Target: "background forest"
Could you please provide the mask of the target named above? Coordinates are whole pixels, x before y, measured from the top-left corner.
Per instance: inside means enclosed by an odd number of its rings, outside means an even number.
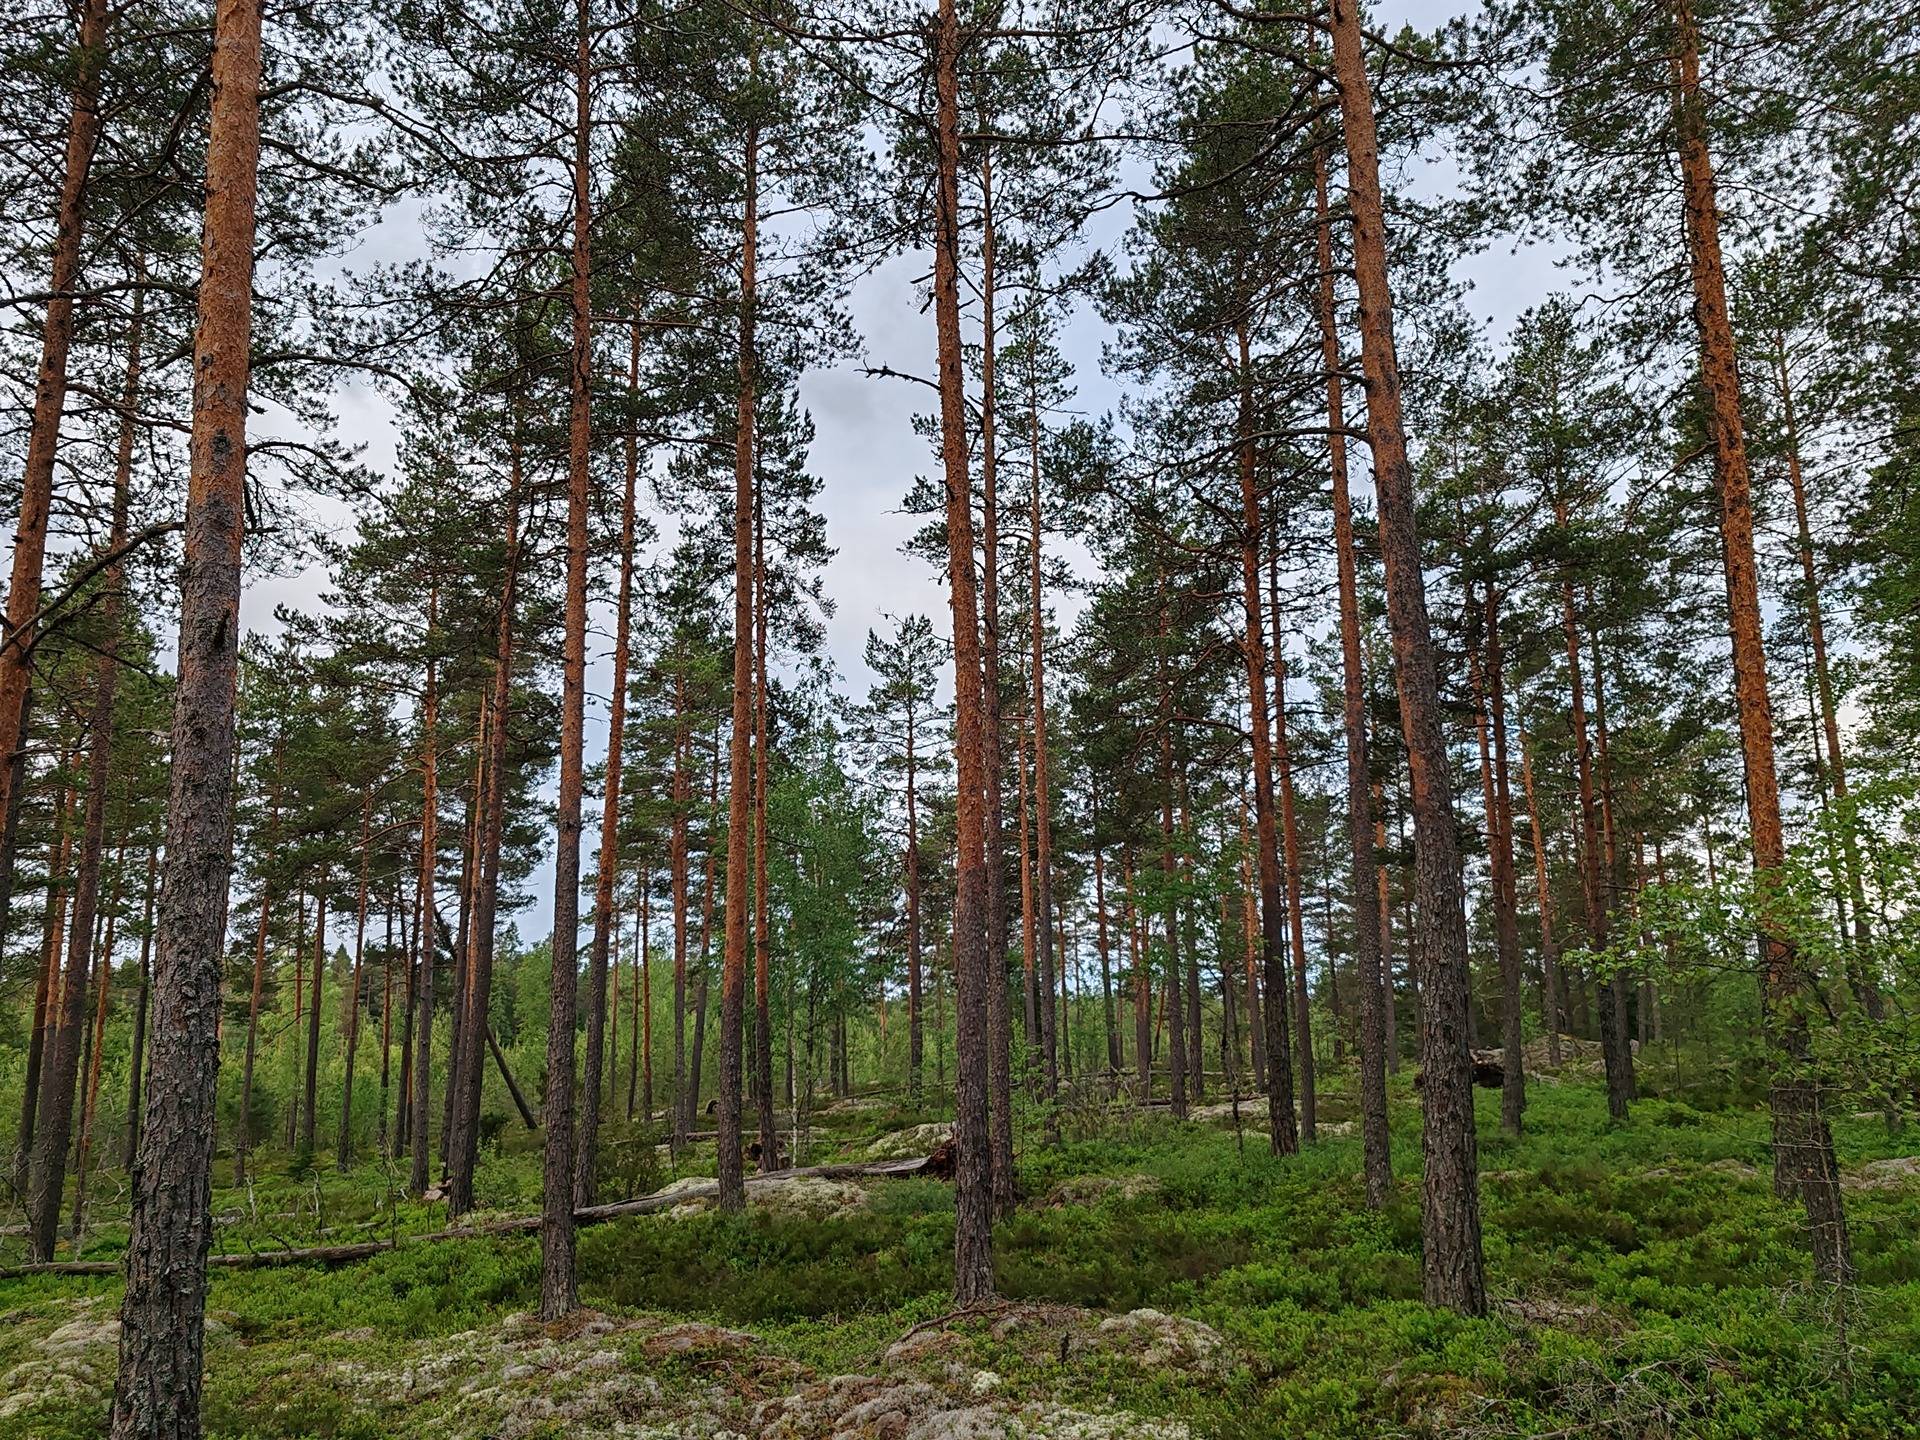
[[[1920,1433],[1920,338],[1914,330],[1920,14],[1804,0],[1493,0],[1454,20],[1220,0],[687,0],[77,1],[0,21],[0,505],[13,520],[0,681],[1,1432],[37,1435],[1884,1435]]]

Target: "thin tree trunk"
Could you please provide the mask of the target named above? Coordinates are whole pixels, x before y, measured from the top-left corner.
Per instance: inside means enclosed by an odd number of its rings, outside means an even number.
[[[685,693],[687,656],[683,652],[678,656],[674,682],[674,767],[672,779],[673,814],[670,861],[670,880],[673,916],[673,1110],[671,1130],[672,1151],[676,1158],[682,1152],[689,1129],[692,1104],[688,1082],[686,1044],[689,861],[688,824],[689,788],[688,771],[691,761],[691,735],[687,717]]]
[[[429,1184],[429,1119],[431,1112],[431,1070],[429,1062],[433,1008],[431,917],[434,912],[438,838],[438,676],[434,638],[437,622],[438,585],[429,589],[425,643],[427,651],[421,710],[421,768],[422,790],[420,854],[416,888],[418,963],[409,965],[407,995],[410,1031],[403,1041],[401,1092],[404,1098],[412,1081],[409,1194],[418,1200]],[[456,1084],[450,1065],[449,1086]]]
[[[1797,548],[1806,600],[1808,628],[1820,722],[1826,741],[1826,769],[1835,803],[1844,810],[1849,791],[1831,675],[1801,456],[1797,415],[1784,335],[1775,336],[1775,367],[1786,441],[1786,459],[1795,512]],[[1876,1022],[1885,1018],[1885,1005],[1878,983],[1866,967],[1871,945],[1871,926],[1868,916],[1857,830],[1852,816],[1843,814],[1841,833],[1847,890],[1852,905],[1854,957],[1848,973],[1858,1001],[1869,1017]]]
[[[139,990],[136,998],[129,1049],[129,1092],[124,1163],[130,1172],[136,1158],[141,1130],[140,1122],[143,1111],[142,1095],[149,1002],[151,952],[154,909],[157,893],[158,847],[149,845],[143,910],[139,967]]]
[[[363,815],[361,839],[361,862],[356,903],[355,944],[347,1006],[342,1105],[335,1165],[343,1173],[350,1168],[352,1156],[351,1134],[354,1075],[359,1031],[368,893],[372,802],[372,791],[369,785],[363,791]]]
[[[146,1116],[135,1168],[111,1432],[114,1440],[198,1440],[204,1353],[205,1261],[210,1242],[210,1181],[214,1135],[221,978],[231,860],[232,768],[244,493],[261,58],[260,0],[219,0],[214,19],[211,115],[186,519],[166,857],[156,949],[152,1049]]]
[[[749,918],[749,852],[752,841],[752,743],[754,720],[754,633],[755,351],[754,322],[757,227],[757,128],[749,125],[747,135],[738,360],[739,383],[735,463],[733,664],[722,982],[718,1122],[718,1178],[721,1210],[740,1211],[745,1203],[741,1139],[742,1031]]]
[[[84,0],[75,39],[71,106],[57,211],[49,290],[28,440],[0,656],[0,760],[10,761],[24,743],[25,699],[31,680],[31,655],[41,601],[47,534],[51,515],[55,469],[68,382],[68,362],[75,329],[75,294],[80,276],[89,172],[101,132],[99,87],[107,56],[106,43],[110,13],[106,0]],[[11,763],[0,763],[0,816],[7,813],[19,774]]]
[[[916,1109],[922,1104],[924,1063],[921,898],[917,780],[917,710],[910,688],[906,708],[905,748],[907,840],[904,860],[908,965],[909,1048],[909,1105]]]
[[[1412,474],[1406,452],[1386,250],[1385,215],[1378,174],[1378,144],[1356,0],[1330,0],[1334,63],[1348,156],[1348,188],[1360,309],[1360,331],[1387,598],[1418,843],[1416,882],[1421,925],[1418,952],[1422,995],[1423,1145],[1423,1287],[1427,1302],[1479,1316],[1487,1307],[1477,1185],[1477,1154],[1467,1016],[1467,938],[1450,778],[1425,596]]]
[[[1326,390],[1331,497],[1336,554],[1346,776],[1347,826],[1354,955],[1360,993],[1359,1078],[1364,1179],[1369,1206],[1383,1206],[1393,1190],[1385,1081],[1394,1041],[1390,1023],[1390,975],[1384,943],[1385,909],[1379,892],[1384,873],[1377,860],[1368,753],[1365,673],[1361,648],[1357,563],[1349,486],[1341,354],[1338,329],[1326,148],[1315,147],[1317,266],[1316,306]]]
[[[1312,1046],[1311,1013],[1304,931],[1301,874],[1301,855],[1286,714],[1286,668],[1277,566],[1279,545],[1277,532],[1269,549],[1269,586],[1273,606],[1274,762],[1278,774],[1284,881],[1292,963],[1296,1034],[1293,1038],[1299,1070],[1300,1135],[1308,1143],[1315,1139],[1316,1123],[1315,1063]]]
[[[933,299],[936,315],[941,430],[955,683],[956,835],[954,967],[957,987],[957,1044],[954,1304],[961,1307],[980,1305],[994,1294],[991,1218],[996,1198],[996,1159],[989,1112],[991,1029],[990,990],[1001,983],[994,975],[988,881],[989,740],[976,590],[959,298],[959,129],[957,68],[961,37],[955,0],[939,0],[933,33],[937,147]],[[984,672],[985,691],[998,689],[995,675]]]
[[[754,1025],[754,1083],[760,1144],[760,1169],[766,1173],[783,1167],[772,1090],[772,1031],[770,990],[772,955],[768,854],[768,807],[770,783],[768,649],[769,607],[765,542],[764,497],[756,484],[754,522],[755,671],[753,708],[755,776],[753,785]]]
[[[1500,634],[1499,598],[1491,581],[1486,581],[1482,593],[1483,647],[1474,657],[1476,688],[1480,691],[1477,724],[1483,782],[1483,794],[1495,916],[1496,948],[1502,985],[1502,1041],[1503,1055],[1502,1126],[1509,1134],[1520,1134],[1525,1104],[1524,1050],[1521,1017],[1521,981],[1510,799],[1506,749],[1503,653]]]
[[[508,445],[509,476],[501,598],[495,620],[495,653],[489,698],[482,710],[487,743],[477,758],[475,824],[468,869],[473,878],[462,986],[456,989],[459,1021],[451,1046],[449,1073],[451,1123],[446,1140],[449,1215],[461,1215],[473,1207],[485,1058],[482,1048],[489,1022],[512,701],[516,610],[523,558],[520,525],[524,484],[520,396],[516,391]],[[431,980],[433,914],[423,920],[422,951],[430,958],[424,975]],[[423,1018],[420,1074],[425,1081],[425,1022]],[[425,1111],[416,1118],[421,1132],[425,1129]]]
[[[589,973],[588,1023],[574,1203],[577,1209],[596,1203],[603,1058],[608,1036],[608,968],[614,940],[615,892],[619,862],[619,820],[634,561],[638,459],[638,435],[630,429],[625,439],[625,468],[608,745],[597,865],[595,915]],[[639,325],[629,326],[628,395],[638,393]],[[617,1004],[612,1018],[617,1072]]]
[[[1013,1164],[1011,1000],[1006,967],[1009,924],[1004,886],[1005,862],[1003,775],[1004,735],[1001,713],[998,565],[996,290],[997,256],[991,143],[982,146],[981,177],[982,231],[981,508],[979,617],[981,640],[982,765],[985,789],[985,914],[987,1086],[993,1215],[1005,1219],[1016,1207]],[[958,219],[955,212],[953,257],[958,283]],[[983,114],[980,131],[989,131]],[[956,996],[959,987],[956,949]]]
[[[71,846],[70,824],[73,790],[65,784],[57,786],[53,802],[40,964],[36,980],[33,1028],[30,1036],[23,1087],[23,1100],[13,1167],[13,1189],[17,1195],[26,1196],[30,1183],[48,1042],[57,1028],[58,988],[65,933],[66,895],[64,883]],[[70,769],[71,751],[65,751],[55,769],[58,775]]]
[[[1104,853],[1098,842],[1098,814],[1096,805],[1093,826],[1095,836],[1094,863],[1096,941],[1101,976],[1103,1023],[1108,1071],[1117,1075],[1122,1065],[1120,1038],[1116,1024],[1104,875]]]
[[[1707,142],[1705,103],[1700,93],[1698,28],[1689,0],[1675,0],[1679,37],[1675,102],[1695,317],[1700,335],[1701,375],[1719,499],[1737,705],[1756,878],[1761,895],[1768,1027],[1782,1058],[1774,1086],[1776,1170],[1786,1168],[1798,1187],[1810,1226],[1816,1276],[1831,1284],[1845,1284],[1854,1273],[1833,1143],[1822,1111],[1819,1084],[1812,1074],[1807,1012],[1809,988],[1793,947],[1765,910],[1784,853],[1754,543],[1749,471],[1742,420],[1736,353],[1725,293],[1714,171]]]
[[[124,566],[117,558],[106,567],[101,622],[105,642],[95,661],[87,744],[88,783],[65,979],[59,1008],[49,1007],[53,1041],[51,1076],[43,1075],[28,1197],[29,1254],[35,1262],[49,1261],[57,1238],[80,1055],[94,956],[93,938],[99,903],[105,839],[106,813],[113,752],[113,709],[118,680],[117,647],[125,605]],[[143,290],[136,290],[129,334],[118,441],[111,520],[105,553],[114,556],[125,543],[134,438],[134,411],[140,387]],[[0,689],[0,706],[17,705],[17,698]]]
[[[86,1076],[75,1165],[75,1197],[69,1234],[75,1257],[80,1255],[85,1221],[88,1181],[102,1065],[106,1021],[110,1000],[119,881],[124,855],[124,842],[116,864],[116,893],[109,910],[105,939],[96,949],[97,999],[92,1025],[89,1062],[84,1066]]]
[[[571,262],[572,337],[569,370],[570,414],[560,758],[544,1128],[540,1318],[551,1322],[578,1306],[573,1209],[575,1040],[580,850],[582,819],[591,403],[591,322],[589,306],[590,156],[590,37],[588,0],[578,0],[573,173],[573,228]]]
[[[316,1137],[316,1103],[323,983],[328,961],[326,942],[328,903],[323,872],[321,883],[316,889],[316,918],[313,954],[310,969],[311,996],[308,1013],[303,1100],[299,1132],[299,1153],[311,1159]]]
[[[1160,755],[1161,821],[1161,863],[1167,892],[1163,902],[1166,955],[1166,1007],[1170,1030],[1169,1079],[1172,1112],[1177,1119],[1186,1120],[1188,1111],[1186,1036],[1181,985],[1179,910],[1176,897],[1179,871],[1175,845],[1175,779],[1173,733],[1174,709],[1167,654],[1170,644],[1166,577],[1163,571],[1158,579],[1157,675],[1159,694],[1158,734]],[[1284,980],[1273,989],[1273,976],[1283,971],[1270,951],[1269,996],[1285,994]],[[1283,1124],[1291,1125],[1291,1105],[1287,1106],[1284,1119],[1276,1110],[1273,1129],[1279,1134]],[[1274,1051],[1273,1031],[1269,1029],[1269,1051],[1281,1057],[1275,1061],[1276,1074],[1283,1066],[1284,1051]]]
[[[1523,730],[1521,736],[1523,792],[1529,813],[1541,934],[1542,986],[1541,1008],[1547,1041],[1549,1063],[1557,1067],[1561,1060],[1560,1034],[1565,1008],[1554,929],[1553,906],[1548,876],[1543,828],[1535,795],[1527,736]]]
[[[1039,983],[1045,997],[1040,1016],[1041,1044],[1046,1091],[1050,1098],[1058,1093],[1060,1068],[1060,1022],[1053,991],[1055,960],[1051,917],[1053,913],[1051,813],[1046,712],[1044,582],[1040,473],[1041,429],[1038,410],[1037,370],[1030,363],[1028,392],[1030,469],[1028,505],[1031,606],[1030,618],[1034,819],[1034,904],[1041,921],[1037,935]]]
[[[1580,852],[1589,946],[1594,954],[1604,953],[1609,943],[1610,916],[1592,750],[1589,732],[1581,659],[1580,626],[1571,577],[1563,574],[1560,582],[1562,621],[1570,688],[1570,724],[1573,732],[1579,799]],[[1632,1083],[1620,1052],[1621,1032],[1615,1022],[1615,992],[1609,976],[1595,976],[1595,993],[1610,1115],[1616,1123],[1627,1118]],[[1567,529],[1567,506],[1563,497],[1555,500],[1556,526]]]

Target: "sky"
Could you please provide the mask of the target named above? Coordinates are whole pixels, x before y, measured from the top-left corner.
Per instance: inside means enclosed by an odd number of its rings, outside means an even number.
[[[822,482],[819,501],[836,554],[825,571],[825,590],[835,604],[826,626],[827,649],[848,695],[863,696],[871,679],[861,657],[867,633],[909,613],[925,613],[945,632],[946,589],[926,560],[903,553],[902,545],[923,522],[899,508],[915,477],[931,468],[927,443],[913,431],[913,414],[928,407],[925,387],[862,373],[870,367],[929,377],[935,369],[933,317],[922,303],[927,256],[902,255],[859,279],[847,301],[863,352],[845,363],[804,373],[799,392],[817,427],[811,467]],[[1498,340],[1517,316],[1564,282],[1547,251],[1501,249],[1464,258],[1455,269],[1469,310]],[[1101,370],[1101,348],[1109,332],[1084,305],[1066,323],[1057,343],[1075,369],[1079,408],[1092,416],[1118,408],[1120,390]],[[396,436],[394,409],[377,391],[358,385],[343,387],[337,397],[340,433],[375,470],[391,470]],[[242,601],[242,624],[248,630],[272,633],[276,606],[314,611],[327,584],[318,564],[290,573],[255,580]],[[612,616],[595,613],[589,637],[588,764],[605,754]],[[1374,8],[1374,23],[1384,29],[1436,27],[1458,8],[1458,0],[1385,0]],[[416,229],[403,218],[375,227],[348,264],[418,255],[422,247]],[[523,936],[543,936],[550,926],[552,871],[550,859],[527,882],[533,903],[515,917]],[[1088,253],[1097,247],[1115,255],[1133,214],[1126,205],[1099,213],[1080,238]],[[1444,191],[1452,175],[1444,156],[1414,156],[1406,179],[1415,190]],[[346,510],[321,507],[316,518],[339,531],[351,521]],[[1071,601],[1060,620],[1071,624]]]

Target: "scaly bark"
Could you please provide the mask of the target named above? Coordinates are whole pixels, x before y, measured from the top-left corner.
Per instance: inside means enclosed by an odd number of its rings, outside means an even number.
[[[194,344],[194,387],[165,872],[158,918],[150,1076],[139,1156],[135,1165],[111,1434],[114,1440],[197,1440],[204,1359],[205,1263],[211,1239],[210,1186],[214,1134],[221,977],[231,862],[230,832],[253,266],[258,159],[261,16],[260,0],[218,0],[214,18],[211,115],[198,324]]]

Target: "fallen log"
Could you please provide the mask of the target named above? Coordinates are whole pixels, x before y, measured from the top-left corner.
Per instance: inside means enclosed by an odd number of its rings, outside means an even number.
[[[443,1241],[537,1233],[543,1221],[539,1215],[529,1215],[417,1235],[345,1244],[294,1249],[228,1252],[208,1255],[208,1268],[250,1269],[302,1265],[330,1266],[350,1263],[402,1248]],[[745,1182],[749,1189],[791,1179],[810,1178],[841,1179],[906,1177],[926,1173],[939,1174],[938,1155],[877,1162],[829,1164],[748,1175]],[[656,1213],[690,1201],[718,1198],[718,1181],[703,1186],[664,1190],[636,1198],[575,1209],[575,1226],[585,1226],[627,1217]],[[120,1261],[56,1261],[0,1268],[0,1280],[43,1275],[109,1275],[121,1272]]]

